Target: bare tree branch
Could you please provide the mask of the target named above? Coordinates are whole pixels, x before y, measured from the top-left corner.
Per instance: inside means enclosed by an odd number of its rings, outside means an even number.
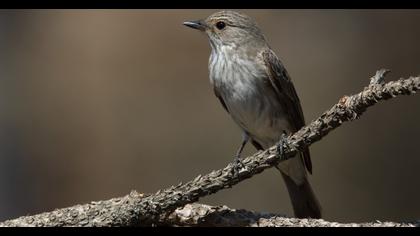
[[[383,69],[378,71],[369,84],[363,91],[355,95],[342,97],[339,102],[315,120],[286,139],[282,144],[283,155],[279,156],[277,152],[278,146],[273,146],[267,150],[258,152],[242,161],[243,166],[236,177],[232,174],[234,166],[230,164],[223,169],[217,170],[203,176],[198,176],[192,181],[165,189],[151,195],[147,196],[133,192],[129,195],[119,198],[70,207],[32,216],[26,216],[0,223],[0,226],[119,226],[150,225],[158,223],[162,215],[171,213],[177,208],[196,201],[200,198],[230,187],[279,163],[295,156],[299,151],[317,141],[339,126],[344,122],[357,119],[369,107],[382,100],[386,100],[401,95],[409,95],[420,89],[420,77],[411,77],[407,79],[402,79],[384,84],[384,76],[388,71]]]
[[[416,227],[420,225],[420,222],[405,222],[401,223],[397,222],[380,222],[380,221],[361,223],[345,223],[329,222],[322,219],[305,219],[289,218],[283,215],[268,213],[261,213],[252,211],[231,209],[226,206],[212,206],[201,204],[193,203],[177,209],[172,213],[166,216],[162,216],[156,226],[184,226],[207,227]]]

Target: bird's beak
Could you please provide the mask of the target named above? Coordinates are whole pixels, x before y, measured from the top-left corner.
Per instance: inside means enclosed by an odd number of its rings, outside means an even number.
[[[207,27],[206,23],[202,20],[197,20],[193,21],[187,21],[183,23],[183,25],[196,29],[200,30],[201,31],[205,31],[205,30]]]

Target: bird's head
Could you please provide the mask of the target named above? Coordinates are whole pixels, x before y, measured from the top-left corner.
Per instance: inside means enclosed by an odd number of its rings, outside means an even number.
[[[217,50],[224,46],[236,47],[241,46],[256,46],[260,44],[265,44],[265,40],[261,31],[253,19],[241,13],[233,11],[219,11],[202,20],[187,21],[183,23],[184,25],[201,31],[206,33],[210,41],[212,48]]]

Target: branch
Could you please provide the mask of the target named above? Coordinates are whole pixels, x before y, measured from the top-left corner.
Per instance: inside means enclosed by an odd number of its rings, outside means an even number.
[[[284,152],[282,156],[277,155],[277,145],[264,151],[260,151],[242,160],[243,166],[235,179],[233,175],[234,167],[231,163],[223,169],[217,170],[203,176],[199,175],[195,179],[184,184],[181,183],[148,196],[134,192],[124,197],[103,201],[93,202],[83,205],[78,205],[32,216],[26,216],[0,223],[0,226],[135,226],[156,224],[163,214],[169,214],[177,208],[196,201],[200,198],[232,186],[263,171],[276,165],[280,162],[293,157],[301,150],[324,137],[331,131],[340,126],[343,122],[357,119],[369,107],[382,100],[386,100],[401,95],[409,95],[420,89],[420,77],[411,77],[407,79],[402,79],[384,84],[384,76],[388,71],[383,69],[378,71],[369,84],[362,92],[352,96],[345,96],[334,106],[308,125],[302,128],[291,136],[287,137],[283,143],[282,148]]]
[[[177,209],[169,215],[162,217],[156,225],[159,226],[178,226],[213,227],[298,227],[411,227],[420,226],[420,222],[380,222],[380,221],[361,223],[345,223],[329,222],[322,219],[306,219],[288,218],[283,215],[268,213],[260,213],[241,209],[239,210],[231,209],[226,206],[212,206],[201,204],[193,203]]]

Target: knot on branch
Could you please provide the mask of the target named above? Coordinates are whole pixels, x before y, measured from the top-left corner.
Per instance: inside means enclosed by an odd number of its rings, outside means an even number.
[[[369,86],[380,84],[384,84],[385,82],[385,75],[392,71],[388,69],[379,69],[374,76],[370,78],[370,82]]]

